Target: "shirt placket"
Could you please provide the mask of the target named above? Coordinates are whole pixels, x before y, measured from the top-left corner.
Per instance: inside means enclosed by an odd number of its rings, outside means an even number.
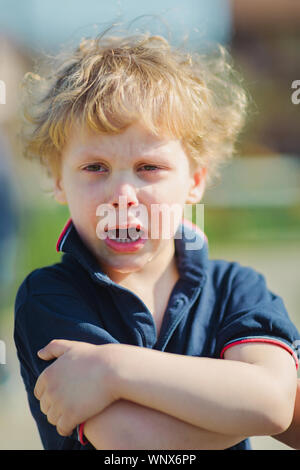
[[[168,343],[177,327],[184,318],[186,318],[200,294],[204,280],[204,277],[202,282],[196,285],[192,285],[188,281],[180,279],[177,286],[178,293],[171,297],[169,304],[165,313],[161,331],[158,339],[153,348],[162,351],[166,349]]]

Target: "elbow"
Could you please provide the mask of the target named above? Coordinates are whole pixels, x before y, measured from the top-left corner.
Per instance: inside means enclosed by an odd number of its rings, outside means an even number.
[[[279,381],[277,377],[272,376],[271,381],[269,376],[268,384],[265,388],[261,398],[263,397],[260,408],[262,411],[262,418],[264,421],[266,433],[255,435],[276,435],[285,432],[289,427],[293,419],[295,405],[297,377],[294,372],[294,363],[293,366],[293,370],[291,374],[287,374],[284,380],[281,376]]]
[[[266,423],[265,428],[267,432],[263,434],[270,435],[275,435],[280,434],[286,431],[289,427],[291,423],[293,418],[294,406],[294,397],[287,397],[286,395],[277,398],[277,399],[271,402],[273,406],[269,407],[268,411],[264,416]]]
[[[293,412],[288,409],[285,411],[276,413],[276,416],[273,416],[273,418],[271,421],[270,426],[272,427],[272,431],[267,435],[275,435],[280,434],[286,431],[289,427],[292,421],[293,416]]]
[[[269,431],[264,434],[274,436],[283,433],[289,428],[291,421],[292,420],[288,419],[284,416],[285,417],[278,417],[278,419],[276,419],[270,420],[267,426],[269,430]]]

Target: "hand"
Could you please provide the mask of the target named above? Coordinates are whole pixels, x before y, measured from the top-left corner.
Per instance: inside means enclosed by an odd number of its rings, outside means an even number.
[[[44,348],[39,351],[38,356],[44,360],[50,360],[56,358],[55,362],[45,369],[38,378],[34,391],[34,395],[40,402],[41,411],[46,415],[49,422],[56,426],[58,433],[63,436],[69,436],[75,427],[89,418],[99,413],[114,401],[120,398],[115,394],[114,379],[114,367],[117,349],[116,344],[94,345],[82,342],[62,340],[53,340]]]

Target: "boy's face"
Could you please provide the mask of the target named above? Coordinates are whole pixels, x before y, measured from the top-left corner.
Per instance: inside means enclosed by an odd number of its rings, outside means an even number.
[[[143,269],[152,259],[170,252],[170,247],[174,246],[173,236],[181,220],[185,203],[197,203],[201,198],[204,191],[206,169],[195,170],[179,140],[165,136],[155,136],[140,125],[134,124],[122,133],[115,135],[100,135],[86,130],[74,131],[62,156],[61,174],[55,183],[55,196],[57,201],[68,205],[73,222],[80,236],[99,262],[106,272],[130,273]],[[124,228],[132,227],[134,231],[132,238],[141,237],[137,240],[125,242],[114,238],[122,237],[125,232],[107,232],[107,228],[112,229],[120,226]],[[170,230],[166,230],[165,219],[162,223],[162,211],[157,218],[157,209],[163,207],[171,216],[171,223],[166,222]],[[138,225],[143,232],[138,232]],[[107,208],[111,209],[108,216]]]

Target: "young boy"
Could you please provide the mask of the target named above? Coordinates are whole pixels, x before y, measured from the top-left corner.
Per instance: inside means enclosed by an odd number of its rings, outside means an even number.
[[[201,231],[184,220],[184,207],[201,201],[206,185],[216,173],[219,164],[232,154],[234,142],[244,120],[246,100],[244,92],[234,77],[223,50],[219,56],[209,60],[174,49],[162,38],[146,36],[99,38],[85,41],[59,68],[33,120],[34,129],[28,140],[27,152],[41,159],[53,177],[55,199],[62,204],[68,204],[71,217],[58,240],[57,250],[63,252],[62,262],[33,271],[19,287],[15,307],[15,340],[31,411],[36,421],[45,449],[250,449],[247,437],[254,435],[276,435],[287,429],[292,419],[295,399],[297,358],[292,345],[300,336],[289,318],[281,299],[269,290],[262,275],[235,262],[209,259],[207,241]]]

